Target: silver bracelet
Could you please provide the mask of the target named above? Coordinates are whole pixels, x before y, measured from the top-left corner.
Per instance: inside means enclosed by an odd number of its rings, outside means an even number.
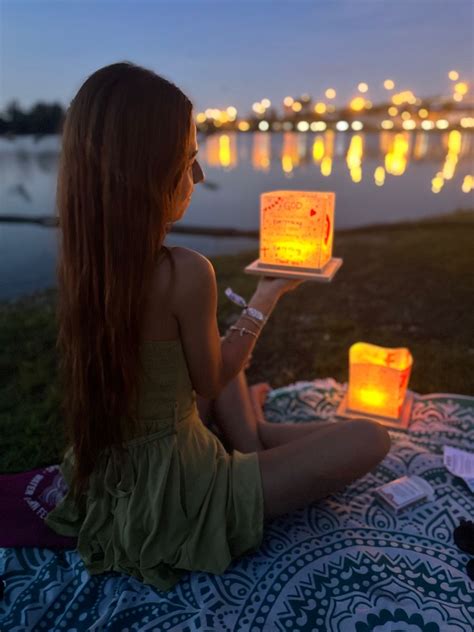
[[[255,308],[248,306],[244,298],[237,294],[229,287],[225,291],[226,296],[233,302],[238,305],[244,308],[243,313],[246,313],[255,318],[260,322],[265,323],[268,317],[267,317],[261,312]]]
[[[264,323],[261,322],[263,321],[259,321],[251,316],[244,313],[241,313],[243,314],[239,317],[248,320],[257,326],[261,329],[262,328]]]
[[[231,330],[240,331],[240,335],[242,338],[243,333],[248,333],[252,335],[256,338],[258,337],[258,334],[244,327],[240,328],[235,326],[232,326],[228,329]]]

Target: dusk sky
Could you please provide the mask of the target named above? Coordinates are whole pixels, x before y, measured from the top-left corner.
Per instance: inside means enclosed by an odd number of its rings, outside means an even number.
[[[1,20],[1,62],[0,109],[15,98],[26,109],[39,100],[67,105],[87,76],[100,67],[117,61],[128,60],[145,66],[173,81],[191,98],[197,111],[210,107],[223,108],[233,104],[241,117],[248,114],[254,101],[268,98],[280,109],[283,97],[308,93],[315,99],[324,99],[324,89],[331,87],[337,90],[336,105],[355,95],[359,81],[369,83],[367,97],[375,103],[387,94],[382,85],[384,79],[394,79],[397,90],[410,89],[418,96],[450,94],[452,84],[447,75],[450,69],[458,70],[461,79],[473,82],[473,20],[474,4],[472,0],[307,0],[281,1],[269,0],[179,1],[62,0],[53,2],[38,0],[0,0]]]

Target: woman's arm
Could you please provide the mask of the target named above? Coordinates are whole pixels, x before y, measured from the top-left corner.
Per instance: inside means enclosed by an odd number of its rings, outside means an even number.
[[[183,248],[173,248],[173,255],[177,263],[174,308],[179,324],[181,338],[193,387],[197,393],[206,398],[214,398],[229,381],[238,374],[245,364],[256,343],[256,337],[246,333],[241,336],[239,331],[231,330],[226,336],[226,340],[221,344],[217,320],[217,286],[214,268],[209,260],[197,252]],[[268,281],[260,283],[249,304],[267,316],[271,313],[284,289],[291,289],[289,282]],[[246,328],[258,333],[259,326],[244,318],[240,318],[234,326]],[[292,287],[296,287],[300,282],[292,282]]]

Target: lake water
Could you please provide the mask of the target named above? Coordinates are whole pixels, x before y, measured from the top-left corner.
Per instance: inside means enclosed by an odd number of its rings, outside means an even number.
[[[463,193],[462,184],[465,176],[473,173],[472,155],[473,135],[468,132],[449,137],[449,132],[364,133],[327,131],[323,133],[225,133],[198,138],[200,159],[207,181],[216,185],[213,189],[197,185],[187,213],[180,224],[184,225],[259,229],[259,197],[261,192],[281,189],[332,191],[336,192],[335,229],[424,217],[473,206],[472,193]],[[11,141],[0,137],[0,214],[37,215],[54,215],[54,200],[60,140],[58,136],[47,136],[36,142],[34,138],[25,136]],[[55,266],[57,243],[57,229],[33,225],[0,223],[0,299],[10,298],[55,285]],[[187,235],[171,235],[166,242],[172,245],[185,245],[208,255],[232,253],[257,247],[257,239],[210,237]],[[439,192],[432,192],[432,179],[443,169],[447,175]]]

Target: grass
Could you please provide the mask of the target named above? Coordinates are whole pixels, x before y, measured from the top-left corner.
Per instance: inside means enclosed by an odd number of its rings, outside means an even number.
[[[472,249],[474,241],[474,210],[416,222],[408,222],[337,232],[334,254],[343,258],[344,263],[331,284],[306,283],[282,297],[261,335],[247,373],[250,383],[267,380],[274,388],[296,381],[330,376],[343,383],[348,378],[348,348],[358,340],[391,347],[407,346],[415,357],[409,388],[421,393],[442,392],[474,395],[474,329],[472,325],[474,302],[474,271]],[[58,413],[59,394],[56,382],[56,360],[54,348],[56,329],[54,314],[56,291],[52,289],[13,302],[0,304],[0,433],[3,438],[0,465],[0,472],[17,472],[57,462],[64,443],[62,423]],[[219,323],[222,334],[238,315],[239,309],[224,296],[224,289],[228,286],[249,299],[257,283],[257,278],[242,273],[243,268],[258,255],[256,251],[243,254],[213,258],[219,285]]]

